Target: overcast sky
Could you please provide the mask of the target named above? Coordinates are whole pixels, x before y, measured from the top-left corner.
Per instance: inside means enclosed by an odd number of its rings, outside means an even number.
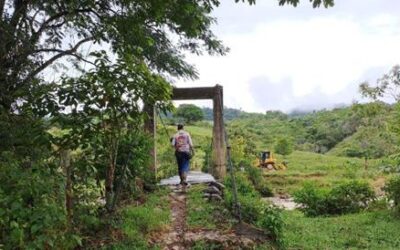
[[[358,86],[360,82],[367,80],[373,82],[394,65],[400,63],[400,0],[336,0],[335,7],[328,9],[313,9],[307,0],[302,0],[300,5],[296,8],[289,6],[280,7],[277,0],[258,0],[256,5],[235,4],[233,0],[223,0],[221,6],[215,10],[214,15],[219,21],[214,28],[215,33],[231,50],[227,56],[222,57],[200,56],[188,56],[187,60],[196,66],[201,77],[195,81],[178,81],[174,84],[179,87],[223,85],[225,106],[256,112],[264,112],[268,110],[280,110],[288,112],[294,109],[310,110],[333,107],[337,105],[349,104],[354,100],[359,100]],[[201,102],[200,106],[212,102]]]

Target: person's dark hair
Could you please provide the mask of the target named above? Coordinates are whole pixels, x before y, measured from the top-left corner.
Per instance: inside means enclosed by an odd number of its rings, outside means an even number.
[[[180,130],[184,128],[184,125],[182,124],[178,124],[177,127],[178,130]]]

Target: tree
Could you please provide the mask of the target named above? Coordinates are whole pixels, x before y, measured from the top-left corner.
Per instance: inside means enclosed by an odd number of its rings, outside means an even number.
[[[236,136],[232,138],[230,142],[231,146],[231,157],[233,162],[235,166],[239,167],[239,164],[245,160],[245,153],[246,143],[245,139],[241,136]]]
[[[188,124],[198,121],[202,120],[204,117],[204,115],[202,109],[192,104],[181,104],[177,109],[175,113],[175,117],[182,118],[184,119],[185,123],[189,123]]]
[[[364,82],[360,84],[359,88],[361,93],[364,97],[372,98],[374,100],[386,100],[391,99],[396,102],[400,102],[400,65],[396,65],[386,74],[377,80],[376,86],[371,86],[368,82]]]
[[[0,45],[0,106],[8,110],[20,98],[24,98],[32,84],[32,80],[47,68],[64,58],[74,59],[73,65],[83,70],[77,62],[94,63],[85,57],[89,44],[109,44],[112,52],[122,59],[128,54],[134,56],[136,60],[145,62],[148,67],[158,72],[180,77],[196,77],[197,73],[192,66],[186,63],[183,59],[182,51],[186,50],[198,54],[204,51],[214,54],[224,54],[227,50],[209,29],[215,20],[210,16],[211,11],[218,5],[218,1],[205,0],[201,1],[148,1],[140,0],[118,1],[114,0],[64,1],[55,1],[51,2],[41,0],[27,1],[23,0],[19,1],[3,0],[0,4]],[[102,49],[102,46],[93,46],[90,50],[95,51],[95,47]]]
[[[400,119],[399,113],[400,101],[400,65],[394,65],[390,71],[377,80],[376,86],[371,86],[368,82],[364,82],[360,84],[359,89],[362,95],[366,97],[370,98],[376,101],[380,100],[385,101],[391,100],[395,102],[394,109],[394,114],[389,129],[395,133],[399,136],[400,132],[400,127],[399,123]],[[369,111],[373,108],[368,108]],[[398,159],[398,156],[393,158]],[[399,164],[400,161],[396,160]],[[380,102],[374,102],[378,104]],[[386,125],[385,129],[386,131],[387,127]],[[367,157],[366,159],[366,165],[367,163]]]
[[[395,146],[398,142],[398,136],[390,131],[387,130],[382,127],[378,126],[374,127],[373,126],[365,127],[361,126],[352,138],[352,140],[344,141],[342,147],[343,155],[351,157],[357,157],[364,158],[364,168],[367,169],[368,165],[368,159],[379,158],[395,153]]]
[[[321,6],[322,3],[326,8],[334,6],[334,0],[310,0],[313,6],[313,8],[316,8]],[[286,4],[290,4],[296,7],[300,1],[301,0],[279,0],[279,5],[281,5],[281,6]]]
[[[278,139],[276,143],[274,148],[276,153],[280,154],[284,156],[291,154],[293,150],[293,142],[289,139],[285,137],[281,137],[283,138]]]
[[[58,89],[58,100],[62,109],[71,109],[71,114],[67,115],[60,113],[56,114],[56,120],[64,130],[71,131],[62,137],[59,144],[72,149],[91,147],[97,153],[96,158],[100,159],[103,157],[106,168],[105,175],[106,207],[111,212],[115,203],[114,193],[115,189],[114,184],[117,158],[121,142],[128,134],[141,130],[142,118],[139,100],[145,103],[155,103],[159,100],[161,105],[169,98],[171,91],[170,85],[161,77],[152,73],[140,63],[133,60],[127,66],[124,60],[119,60],[110,66],[107,57],[101,57],[96,60],[96,68],[81,77],[73,78],[66,78]]]
[[[158,72],[180,77],[196,77],[197,73],[194,68],[183,60],[183,50],[198,54],[206,51],[212,54],[224,54],[227,50],[214,35],[209,27],[216,21],[210,14],[221,2],[217,0],[180,1],[168,0],[163,1],[131,0],[126,1],[110,0],[90,0],[86,1],[74,0],[69,1],[19,0],[0,0],[0,108],[9,111],[18,105],[17,100],[25,98],[35,78],[48,67],[53,66],[63,58],[74,60],[73,65],[83,70],[78,62],[94,63],[85,57],[89,48],[93,51],[103,46],[88,46],[92,44],[100,45],[107,44],[112,52],[122,59],[128,54],[133,55],[137,60],[145,62],[147,66]],[[333,6],[333,0],[311,0],[313,7],[318,7],[322,4],[326,7]],[[279,5],[290,4],[297,6],[300,0],[280,0]],[[255,4],[255,0],[234,0],[248,3]]]

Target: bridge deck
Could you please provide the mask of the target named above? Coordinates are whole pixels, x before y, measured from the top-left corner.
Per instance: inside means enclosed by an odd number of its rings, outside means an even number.
[[[187,177],[187,181],[191,184],[195,184],[204,183],[214,182],[215,180],[213,176],[209,174],[198,171],[190,171]],[[169,178],[163,179],[160,181],[160,185],[177,185],[180,183],[180,179],[179,176],[176,175]]]

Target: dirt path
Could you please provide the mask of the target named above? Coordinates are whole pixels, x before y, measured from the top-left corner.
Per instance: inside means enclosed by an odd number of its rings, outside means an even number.
[[[186,244],[185,238],[186,228],[187,230],[186,219],[187,208],[186,203],[186,190],[179,189],[171,185],[171,192],[169,195],[170,206],[171,212],[171,223],[170,228],[166,231],[158,233],[152,236],[150,241],[154,245],[160,246],[165,250],[182,250],[187,249]]]
[[[172,249],[177,250],[186,249],[185,244],[186,220],[186,190],[175,189],[171,192],[170,197],[170,203],[172,219],[172,227],[169,234],[169,238],[173,242],[164,242],[165,246],[164,249]]]
[[[228,230],[208,229],[199,228],[193,229],[189,229],[186,222],[187,208],[187,199],[186,194],[187,190],[183,190],[179,189],[174,186],[170,186],[171,192],[169,196],[171,213],[171,224],[168,231],[161,232],[151,237],[151,244],[160,246],[164,250],[181,250],[188,249],[199,241],[217,245],[223,249],[253,249],[255,246],[268,240],[263,233],[263,232],[246,224],[242,224],[233,228]]]

